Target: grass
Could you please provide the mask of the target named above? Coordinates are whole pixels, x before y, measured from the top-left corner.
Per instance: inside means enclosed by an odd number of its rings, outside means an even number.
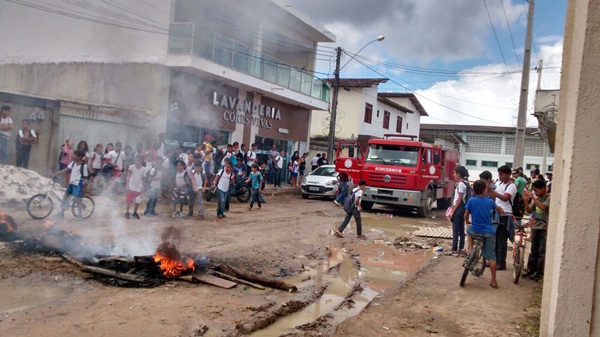
[[[525,310],[525,314],[522,319],[518,323],[519,329],[523,336],[528,336],[535,337],[539,336],[540,330],[540,322],[541,310],[542,294],[543,286],[539,285],[541,286],[535,288],[531,297],[531,306]]]

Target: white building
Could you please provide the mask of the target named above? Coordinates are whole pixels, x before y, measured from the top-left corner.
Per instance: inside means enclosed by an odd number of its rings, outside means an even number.
[[[378,84],[387,82],[386,78],[353,78],[351,79],[340,79],[340,86],[337,111],[335,138],[343,140],[356,140],[364,142],[373,137],[382,137],[386,134],[402,134],[418,136],[420,131],[420,117],[428,114],[413,93],[394,93],[390,92],[382,93],[378,92]],[[329,133],[329,111],[318,111],[313,111],[310,131],[311,141],[326,138]],[[334,81],[329,79],[330,84]]]
[[[460,163],[468,169],[471,177],[476,179],[481,172],[487,170],[497,177],[497,167],[504,165],[513,166],[516,127],[502,127],[467,125],[423,124],[421,128],[421,139],[433,143],[438,139],[442,139],[449,143],[455,144],[456,148],[460,150]],[[526,128],[524,167],[525,174],[529,175],[531,168],[536,167],[544,173],[550,171],[554,162],[554,158],[547,145],[537,134],[537,128]]]
[[[280,0],[235,1],[147,0],[123,0],[113,4],[101,2],[69,2],[50,0],[42,2],[31,1],[31,6],[5,1],[0,2],[0,103],[11,105],[16,127],[24,117],[32,120],[41,141],[33,147],[31,167],[39,171],[52,170],[56,164],[59,149],[64,139],[85,140],[90,144],[120,141],[133,146],[138,142],[148,145],[157,140],[157,132],[165,132],[172,143],[183,141],[186,146],[196,145],[207,134],[214,136],[220,144],[236,141],[249,144],[255,142],[264,150],[274,144],[289,151],[306,145],[309,138],[310,110],[328,108],[329,85],[301,69],[314,70],[317,43],[335,41],[335,36]]]

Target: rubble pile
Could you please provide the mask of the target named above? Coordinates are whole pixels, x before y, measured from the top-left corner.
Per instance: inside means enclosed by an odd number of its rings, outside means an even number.
[[[8,165],[0,165],[0,178],[2,182],[0,190],[0,207],[22,207],[24,208],[29,198],[36,194],[46,192],[52,183],[52,179],[44,177],[33,171]]]

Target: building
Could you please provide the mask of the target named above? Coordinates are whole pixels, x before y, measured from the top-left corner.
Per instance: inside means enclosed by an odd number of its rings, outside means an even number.
[[[497,178],[497,167],[504,165],[513,166],[515,146],[515,128],[490,126],[431,124],[422,124],[420,138],[424,141],[432,143],[443,139],[446,144],[452,144],[455,148],[460,150],[460,163],[469,170],[471,178],[476,177],[483,171],[488,170]],[[534,167],[540,168],[542,172],[550,171],[554,161],[553,155],[549,150],[548,146],[537,134],[537,128],[526,128],[524,167],[526,175]]]
[[[410,93],[378,92],[378,85],[388,81],[384,78],[349,78],[340,80],[340,86],[338,101],[335,138],[343,140],[357,140],[365,143],[369,139],[375,137],[382,137],[386,134],[402,134],[418,136],[420,131],[420,116],[429,116],[414,94]],[[329,111],[313,111],[313,115],[310,129],[311,139],[311,147],[315,150],[322,150],[323,139],[327,139],[329,132]],[[333,79],[327,80],[333,84]]]
[[[220,145],[237,141],[241,143],[258,143],[261,150],[269,148],[273,144],[287,151],[308,146],[311,109],[328,109],[330,85],[313,76],[317,43],[335,41],[335,36],[280,0],[206,0],[202,1],[184,0],[122,0],[118,4],[70,2],[50,0],[30,6],[9,2],[0,2],[1,42],[0,69],[0,103],[11,105],[16,127],[24,117],[31,120],[40,140],[32,151],[31,168],[40,171],[55,169],[60,146],[66,139],[85,140],[90,144],[120,141],[133,146],[140,141],[148,147],[157,140],[157,133],[166,132],[169,143],[193,147],[210,133]]]

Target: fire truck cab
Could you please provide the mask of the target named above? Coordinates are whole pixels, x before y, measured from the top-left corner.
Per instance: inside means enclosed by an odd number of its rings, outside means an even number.
[[[367,148],[363,150],[359,142],[339,142],[336,154],[336,171],[341,172],[346,172],[355,182],[359,179],[365,179],[367,187],[363,193],[361,204],[363,209],[369,210],[376,204],[392,205],[415,209],[420,216],[428,216],[434,203],[437,199],[438,208],[444,208],[449,206],[453,191],[453,172],[459,161],[459,151],[452,149],[445,149],[440,146],[418,141],[418,137],[414,136],[393,134],[386,134],[384,138],[373,138],[368,141]]]

